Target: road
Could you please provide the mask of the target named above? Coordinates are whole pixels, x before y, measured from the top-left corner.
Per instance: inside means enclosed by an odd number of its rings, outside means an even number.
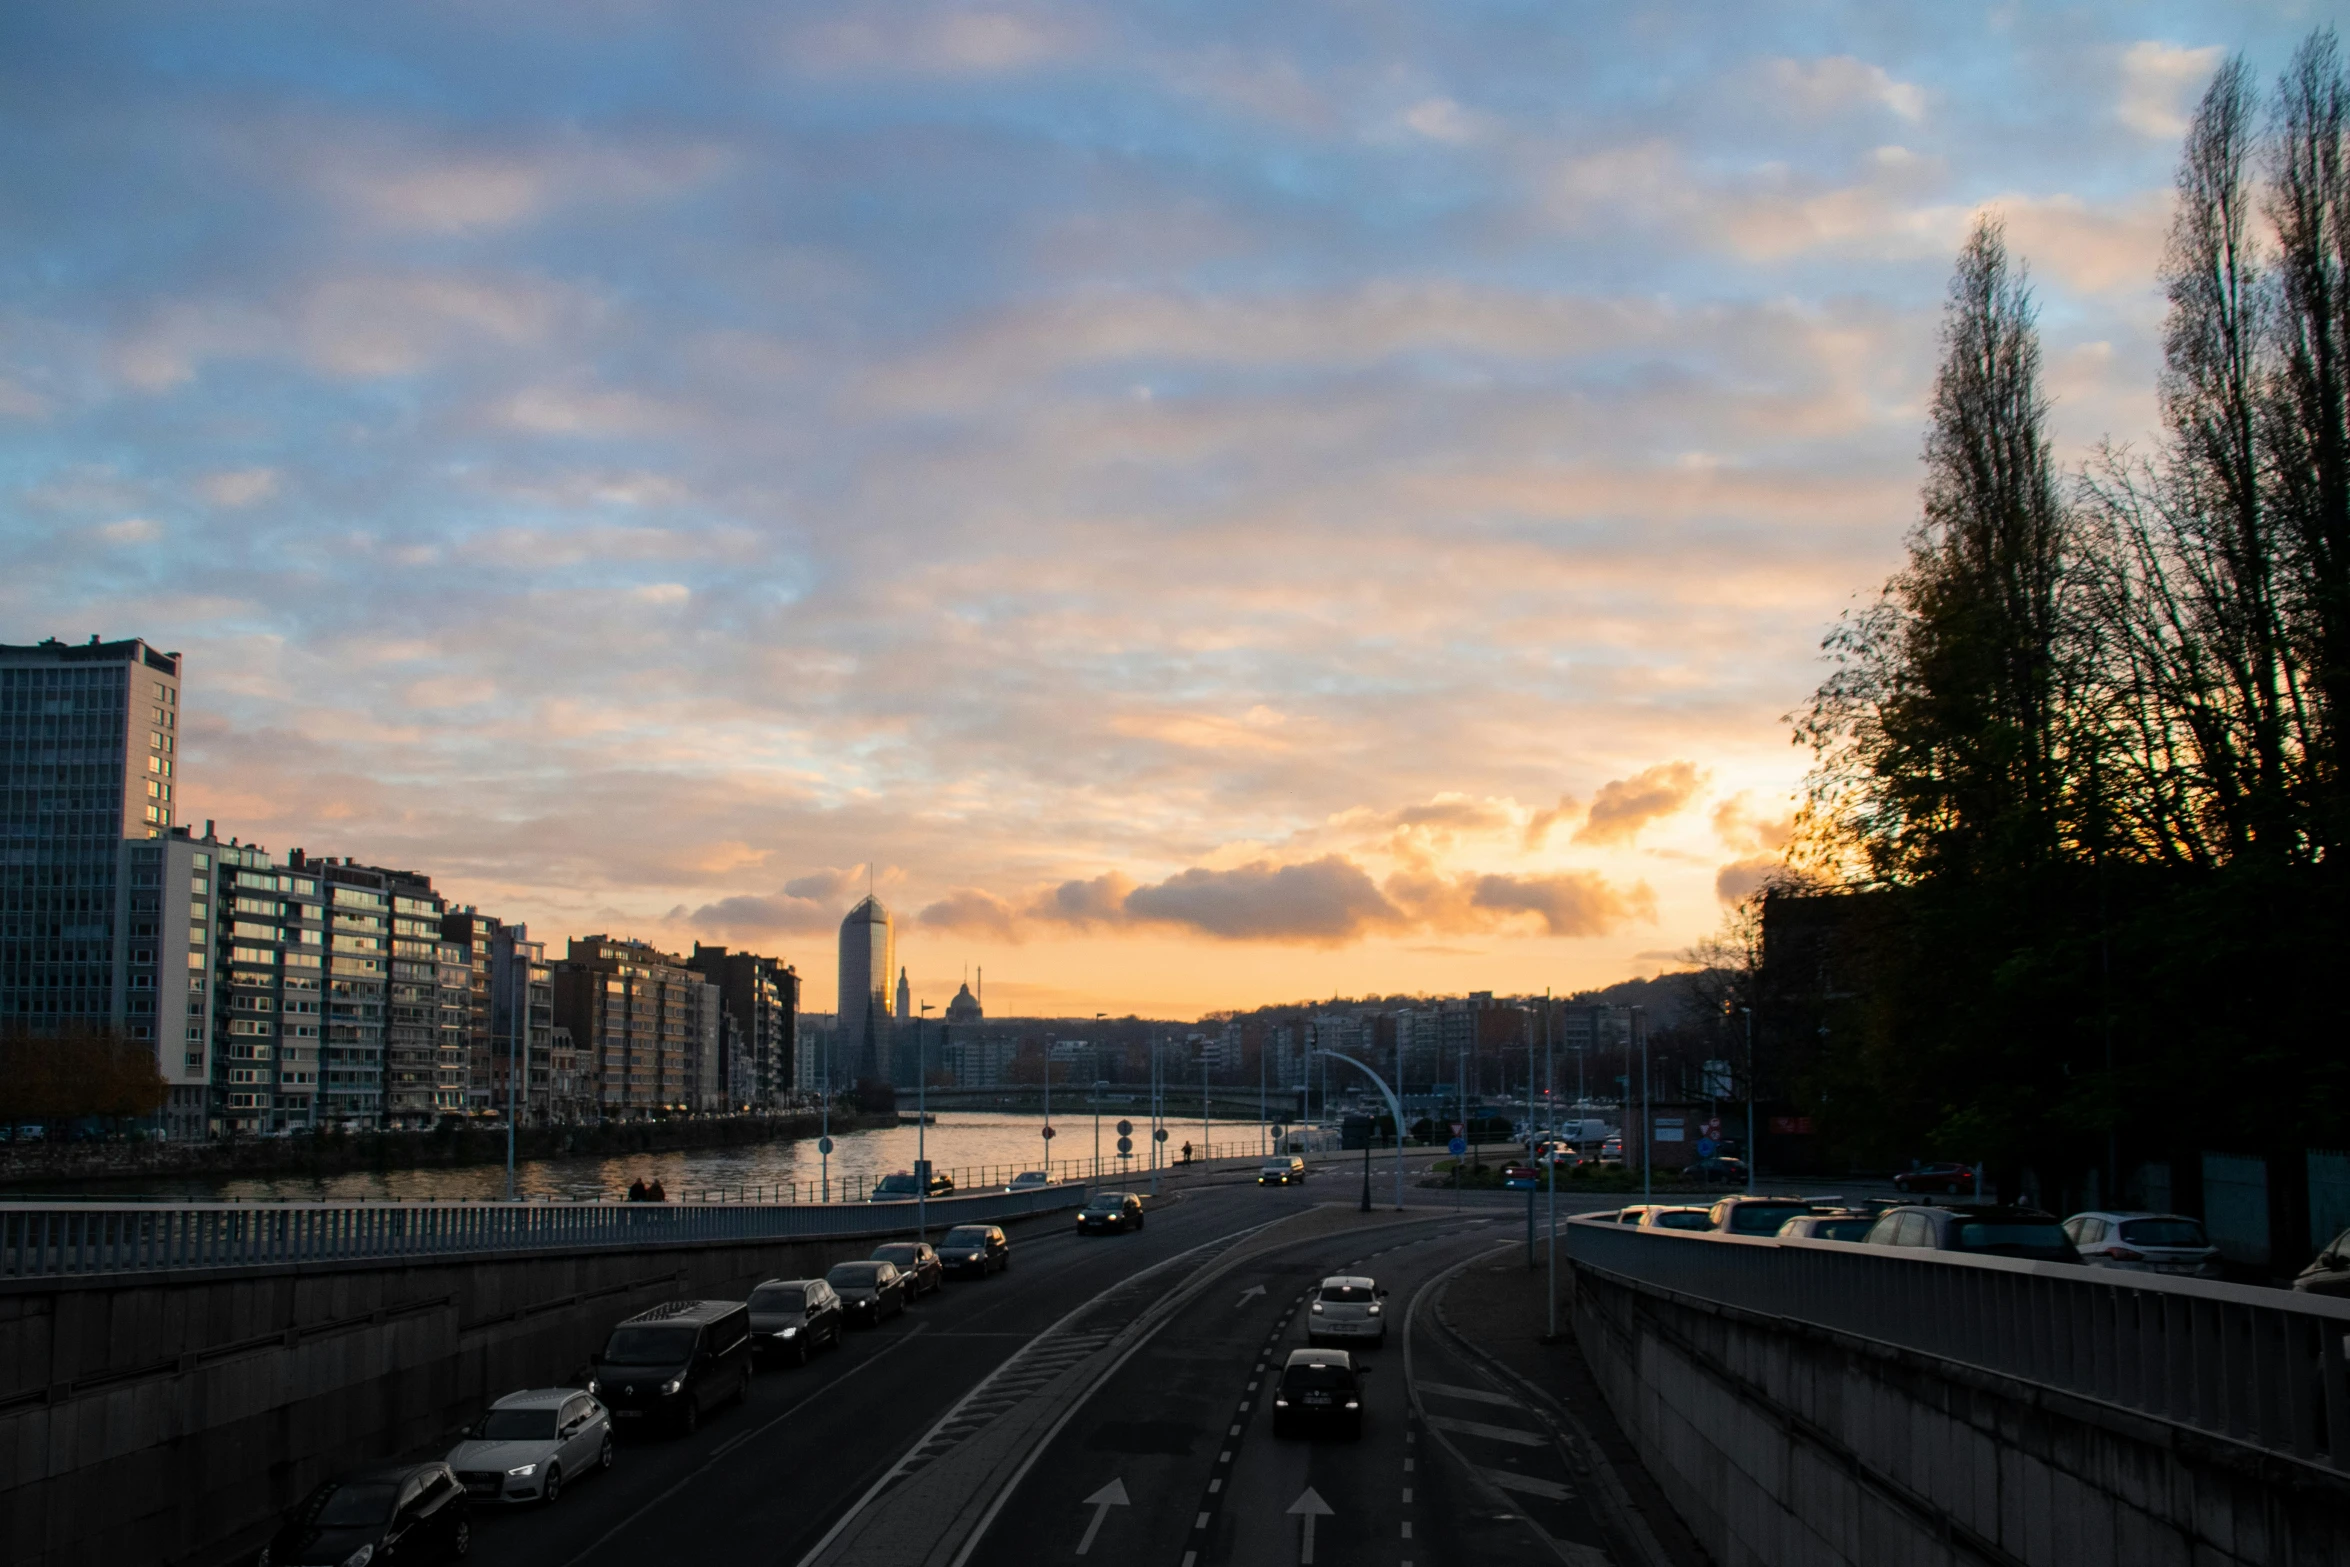
[[[645,1561],[1008,1564],[1086,1558],[1183,1566],[1303,1561],[1304,1515],[1289,1511],[1310,1488],[1329,1513],[1315,1517],[1315,1561],[1411,1563],[1472,1550],[1496,1560],[1606,1561],[1537,1424],[1443,1340],[1425,1306],[1432,1281],[1488,1251],[1522,1264],[1523,1201],[1451,1203],[1420,1190],[1405,1213],[1352,1211],[1359,1183],[1327,1176],[1296,1189],[1260,1189],[1236,1179],[1190,1185],[1154,1207],[1142,1234],[1081,1239],[1062,1226],[1016,1232],[1013,1270],[986,1280],[954,1282],[890,1325],[857,1333],[812,1366],[761,1372],[742,1408],[716,1413],[695,1436],[626,1440],[613,1470],[573,1484],[556,1506],[477,1513],[475,1560],[499,1567],[588,1567]],[[1303,1343],[1303,1291],[1329,1271],[1370,1271],[1390,1290],[1388,1346],[1370,1355],[1369,1423],[1358,1444],[1274,1440],[1264,1390],[1289,1348]],[[1115,1481],[1124,1501],[1083,1502]]]

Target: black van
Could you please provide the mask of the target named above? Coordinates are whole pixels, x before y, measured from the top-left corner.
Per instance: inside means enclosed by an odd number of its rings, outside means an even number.
[[[741,1402],[753,1374],[748,1307],[744,1302],[695,1300],[667,1302],[616,1325],[592,1363],[587,1389],[607,1406],[618,1428],[670,1422],[685,1433],[696,1430],[704,1413],[723,1401]]]

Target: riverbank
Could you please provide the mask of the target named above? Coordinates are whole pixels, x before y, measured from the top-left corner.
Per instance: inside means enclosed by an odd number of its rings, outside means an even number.
[[[452,1124],[435,1130],[172,1142],[0,1143],[0,1190],[41,1191],[68,1185],[79,1192],[101,1191],[113,1183],[139,1183],[161,1178],[299,1177],[502,1165],[507,1157],[507,1135],[501,1126]],[[519,1160],[592,1159],[739,1147],[817,1137],[822,1124],[818,1113],[766,1115],[521,1128],[515,1149]],[[830,1124],[835,1135],[897,1124],[895,1115],[834,1112]]]

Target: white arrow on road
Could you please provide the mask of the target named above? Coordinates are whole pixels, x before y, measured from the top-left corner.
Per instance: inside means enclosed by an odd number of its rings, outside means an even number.
[[[1084,1500],[1082,1504],[1095,1507],[1095,1513],[1074,1553],[1081,1556],[1088,1554],[1110,1506],[1130,1505],[1130,1500],[1120,1478],[1114,1477],[1109,1483]]]
[[[1333,1511],[1310,1485],[1286,1512],[1290,1515],[1303,1515],[1303,1535],[1299,1560],[1302,1567],[1310,1567],[1314,1560],[1315,1519],[1320,1516],[1333,1516]]]
[[[1249,1288],[1242,1293],[1236,1303],[1236,1309],[1245,1307],[1252,1298],[1267,1294],[1266,1287],[1260,1284]]]

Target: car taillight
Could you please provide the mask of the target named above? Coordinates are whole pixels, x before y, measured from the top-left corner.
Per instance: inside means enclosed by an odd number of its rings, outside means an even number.
[[[2114,1260],[2137,1262],[2146,1260],[2144,1254],[2126,1247],[2117,1245],[2108,1250],[2107,1255]]]

